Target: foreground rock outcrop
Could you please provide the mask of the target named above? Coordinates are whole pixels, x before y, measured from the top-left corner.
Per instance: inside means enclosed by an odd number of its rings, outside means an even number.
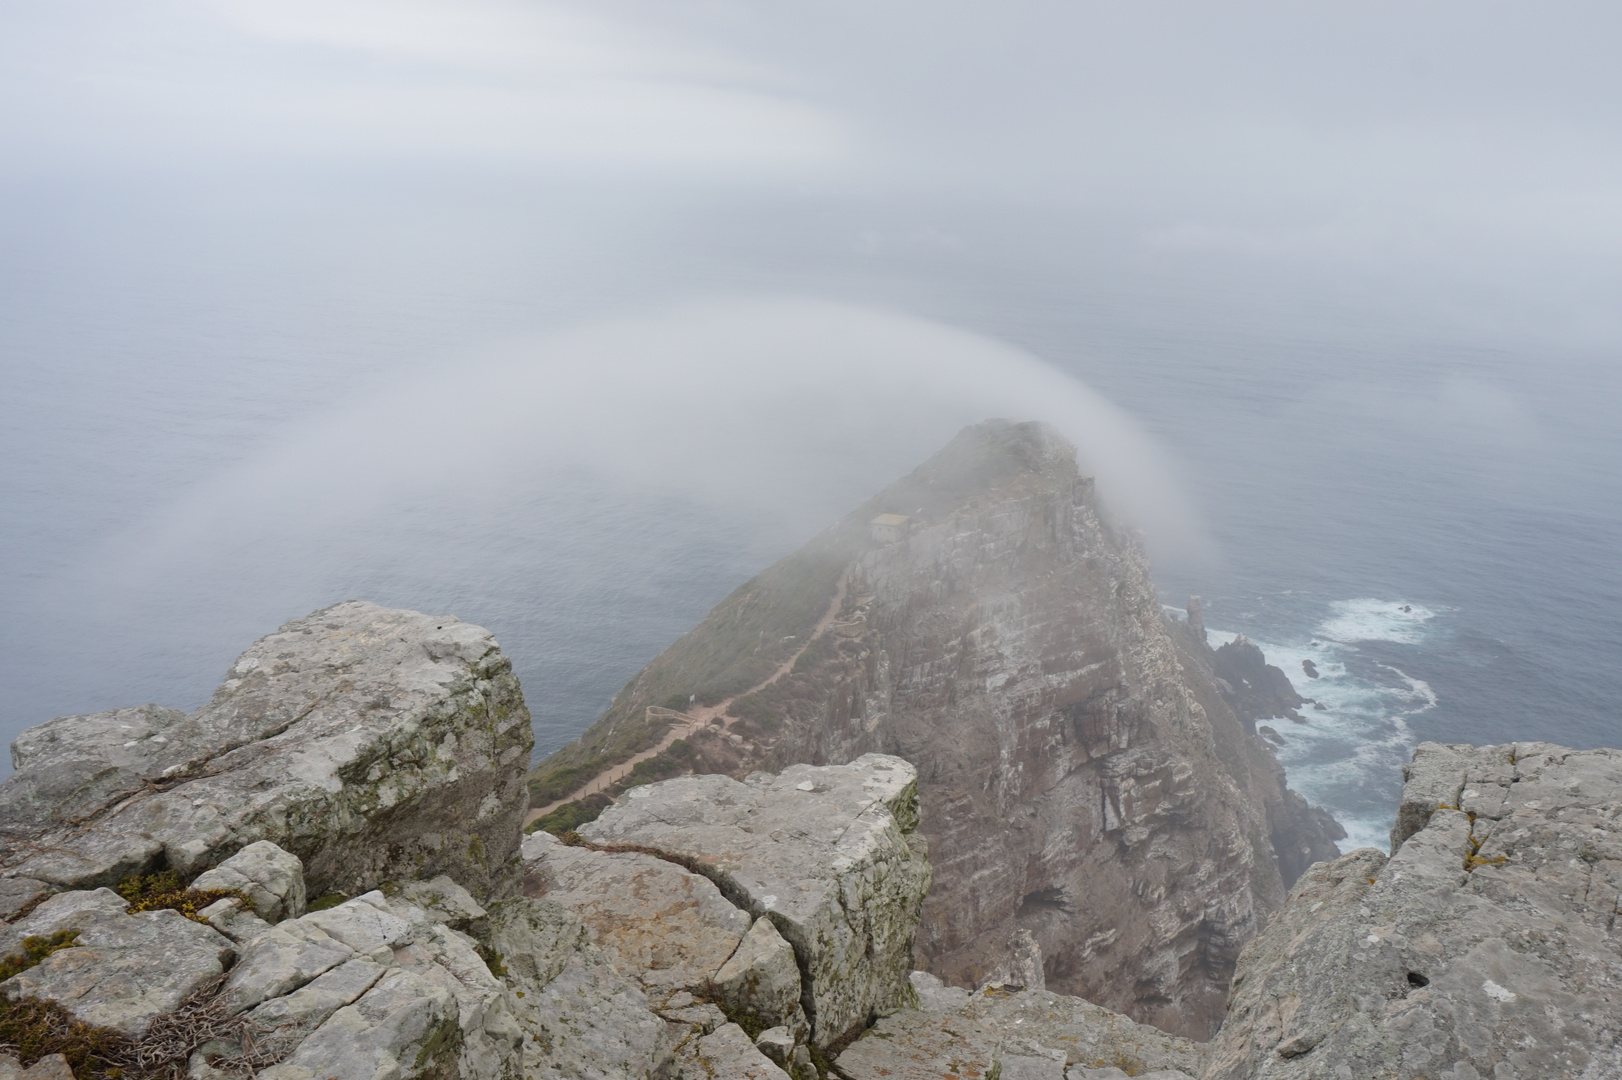
[[[0,787],[8,845],[0,939],[0,1076],[50,1080],[187,1076],[191,1080],[711,1080],[715,1077],[986,1080],[1349,1080],[1620,1080],[1622,1063],[1622,750],[1575,751],[1536,742],[1487,747],[1421,745],[1408,769],[1390,856],[1366,849],[1310,866],[1265,928],[1243,949],[1216,1039],[1200,1044],[1087,1000],[1042,989],[1041,944],[1025,925],[1007,973],[967,990],[909,968],[931,889],[917,768],[902,758],[870,752],[839,766],[794,765],[777,774],[691,776],[634,788],[576,834],[519,836],[522,761],[506,758],[523,701],[488,633],[451,621],[351,603],[291,624],[244,654],[270,668],[262,681],[227,684],[209,708],[191,716],[147,708],[50,722],[18,738],[20,770]],[[258,737],[222,750],[222,701]],[[1166,634],[1190,666],[1203,657],[1175,625]],[[167,745],[202,729],[203,749]],[[1176,784],[1136,796],[1174,800]],[[1157,848],[1176,870],[1182,848]],[[1112,914],[1065,912],[1075,922]]]
[[[1105,1080],[1117,1076],[1150,1076],[1158,1080],[1190,1080],[1201,1072],[1201,1047],[1190,1040],[1165,1033],[1079,999],[1023,987],[991,986],[972,992],[945,986],[928,973],[916,972],[912,978],[919,991],[920,1008],[894,1014],[880,1022],[838,1058],[838,1069],[852,1080],[934,1080],[947,1077],[1005,1077],[1009,1080]]]
[[[776,776],[758,774],[741,783],[722,776],[691,777],[632,790],[625,801],[580,831],[585,839],[604,846],[628,846],[681,861],[716,884],[722,894],[756,920],[765,918],[792,947],[805,981],[799,996],[814,1042],[825,1045],[864,1029],[870,1021],[913,1001],[909,978],[918,915],[930,886],[930,869],[921,840],[913,831],[917,820],[916,771],[901,759],[870,753],[843,767],[792,766]]]
[[[1622,750],[1575,751],[1538,742],[1478,747],[1425,743],[1408,767],[1392,857],[1367,848],[1312,868],[1298,883],[1283,911],[1241,957],[1226,1021],[1211,1050],[1210,1080],[1371,1077],[1521,1080],[1622,1078]]]
[[[812,1052],[915,1000],[907,976],[929,871],[917,824],[916,771],[905,761],[876,755],[845,766],[797,769],[785,777],[699,777],[640,790],[592,825],[593,842],[562,843],[544,834],[519,842],[530,727],[516,680],[487,631],[449,620],[351,602],[292,623],[248,649],[210,705],[192,715],[151,707],[56,720],[23,733],[13,751],[19,770],[0,787],[7,909],[0,935],[0,1072],[66,1080],[61,1074],[288,1080],[779,1077],[816,1077]]]
[[[918,962],[950,983],[1017,982],[1077,994],[1185,1034],[1207,1037],[1218,1025],[1235,959],[1306,864],[1336,855],[1334,822],[1285,787],[1283,772],[1243,711],[1253,699],[1212,673],[1228,657],[1165,618],[1139,545],[1110,524],[1068,444],[1043,425],[992,422],[968,429],[934,458],[792,556],[741,588],[633,680],[581,740],[538,767],[531,781],[539,804],[560,798],[586,774],[662,739],[674,705],[726,706],[727,726],[698,731],[637,768],[633,781],[695,771],[744,777],[753,770],[852,761],[874,751],[904,758],[918,768],[922,831],[929,839],[934,878],[917,941]]]
[[[351,601],[289,623],[242,654],[208,704],[193,715],[153,706],[58,719],[23,732],[11,749],[16,772],[0,788],[0,901],[13,912],[55,889],[100,887],[163,866],[190,877],[256,840],[269,840],[300,858],[313,893],[361,893],[384,881],[445,873],[478,895],[488,895],[517,847],[523,779],[534,738],[517,681],[489,631],[455,620]]]

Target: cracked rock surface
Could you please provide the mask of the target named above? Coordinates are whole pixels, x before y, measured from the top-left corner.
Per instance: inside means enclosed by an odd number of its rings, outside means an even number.
[[[189,876],[262,839],[300,858],[311,895],[363,892],[386,880],[447,874],[481,896],[516,849],[524,803],[523,780],[533,736],[516,678],[489,632],[454,619],[348,601],[289,623],[244,651],[208,704],[193,714],[152,706],[57,719],[21,733],[12,750],[16,772],[0,785],[0,867],[10,879],[62,888],[92,889],[162,865]]]
[[[68,893],[52,896],[21,921],[0,932],[0,956],[18,953],[24,938],[77,929],[76,946],[56,950],[36,965],[0,983],[0,990],[9,998],[31,997],[57,1002],[83,1023],[110,1028],[127,1036],[140,1037],[155,1017],[175,1011],[193,993],[217,982],[236,955],[233,943],[213,929],[167,909],[128,915],[126,902],[109,889]]]
[[[717,775],[682,778],[631,790],[626,798],[579,831],[593,844],[634,846],[682,863],[713,881],[726,898],[753,918],[767,917],[793,949],[804,981],[800,997],[816,1044],[825,1045],[916,999],[908,981],[914,936],[931,875],[922,840],[914,831],[917,819],[916,771],[904,759],[869,753],[844,766],[791,766],[776,776],[757,772],[743,782]]]
[[[1575,751],[1538,742],[1479,747],[1425,743],[1408,766],[1392,857],[1367,848],[1311,868],[1292,891],[1284,909],[1240,958],[1226,1022],[1213,1044],[1209,1080],[1381,1077],[1436,1080],[1602,1080],[1622,1076],[1622,934],[1617,925],[1622,882],[1622,750]]]
[[[1093,1070],[1122,1069],[1121,1075],[1139,1075],[1159,1070],[1175,1070],[1174,1075],[1199,1075],[1201,1044],[1156,1029],[1082,1000],[1037,990],[989,987],[974,993],[942,986],[936,978],[919,971],[913,975],[923,1008],[899,1012],[878,1022],[839,1056],[836,1066],[852,1080],[937,1080],[944,1077],[1000,1076],[1048,1080],[1088,1077]]]

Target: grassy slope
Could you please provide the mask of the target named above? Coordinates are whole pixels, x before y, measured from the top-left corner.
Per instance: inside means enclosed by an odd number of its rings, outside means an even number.
[[[896,512],[926,520],[952,512],[1011,474],[1054,469],[1075,473],[1073,460],[1046,454],[1036,425],[991,421],[965,429],[929,461],[842,519],[802,548],[746,582],[633,678],[616,696],[610,708],[575,741],[546,758],[530,774],[531,804],[543,805],[561,797],[605,767],[617,764],[659,741],[666,729],[662,723],[650,723],[645,716],[648,705],[684,708],[691,693],[703,704],[714,704],[755,687],[801,647],[830,604],[844,569],[870,545],[867,523],[879,513]]]

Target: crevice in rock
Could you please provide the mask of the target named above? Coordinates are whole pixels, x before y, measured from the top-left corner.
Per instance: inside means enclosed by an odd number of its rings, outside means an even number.
[[[712,882],[726,901],[753,918],[759,917],[748,900],[748,895],[729,875],[715,867],[690,857],[644,845],[630,844],[597,844],[571,831],[558,835],[563,844],[602,853],[634,853],[647,855],[675,864]],[[807,947],[795,927],[776,913],[767,910],[760,914],[772,918],[773,925],[792,948],[801,978],[801,1006],[811,1030],[816,1028],[816,1010],[812,991]]]

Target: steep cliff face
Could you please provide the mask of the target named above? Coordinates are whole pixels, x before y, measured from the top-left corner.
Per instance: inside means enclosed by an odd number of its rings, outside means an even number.
[[[1167,1029],[1205,1038],[1216,1028],[1237,953],[1275,907],[1306,858],[1338,855],[1320,820],[1284,788],[1281,770],[1221,694],[1209,648],[1164,618],[1139,545],[1109,526],[1069,445],[1041,425],[992,422],[968,429],[941,453],[792,557],[742,588],[635,680],[574,750],[537,770],[541,778],[604,751],[635,715],[667,697],[730,700],[731,729],[688,738],[651,763],[651,775],[847,761],[872,751],[899,755],[919,770],[922,819],[936,873],[918,936],[918,960],[951,984],[1021,981],[1084,997]],[[744,669],[763,677],[791,658],[791,671],[749,693]],[[907,519],[869,530],[868,521],[881,512]],[[830,599],[843,595],[836,616],[818,628]]]
[[[1421,744],[1408,766],[1392,856],[1367,848],[1313,868],[1293,889],[1285,909],[1241,957],[1225,1026],[1211,1046],[1205,1080],[1332,1080],[1337,1077],[1454,1078],[1608,1080],[1622,1075],[1622,754],[1614,749],[1577,751],[1537,741],[1493,746]]]

